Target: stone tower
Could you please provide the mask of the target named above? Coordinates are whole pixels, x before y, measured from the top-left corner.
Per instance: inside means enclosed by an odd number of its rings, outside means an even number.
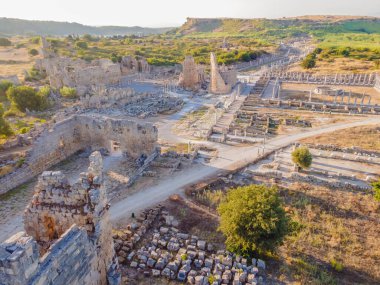
[[[209,89],[211,93],[216,94],[226,94],[230,93],[234,85],[236,84],[237,80],[237,73],[235,69],[228,69],[228,68],[224,66],[220,69],[219,68],[216,57],[214,53],[211,53],[210,56],[211,71],[210,80],[210,87]]]

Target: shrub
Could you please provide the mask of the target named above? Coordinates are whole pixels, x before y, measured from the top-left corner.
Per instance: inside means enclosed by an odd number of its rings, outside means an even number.
[[[294,150],[291,155],[292,157],[292,161],[298,166],[302,168],[308,168],[311,166],[312,162],[312,155],[307,147],[303,146],[301,147],[299,147]]]
[[[310,54],[301,62],[301,66],[306,69],[310,69],[315,67],[316,65],[316,56],[314,54]]]
[[[72,99],[77,98],[77,92],[75,88],[71,88],[65,86],[60,89],[60,94],[65,98]]]
[[[13,83],[9,81],[5,80],[1,80],[3,81],[0,81],[0,101],[6,101],[7,99],[6,93],[8,89],[12,86],[13,86]]]
[[[76,41],[76,47],[77,47],[81,49],[88,49],[88,45],[87,42],[82,41],[78,41],[77,43]]]
[[[10,40],[6,38],[0,38],[0,46],[11,46],[11,44],[12,44]]]
[[[48,106],[48,102],[46,97],[40,94],[34,88],[27,86],[21,86],[15,87],[13,86],[8,89],[7,94],[8,98],[15,107],[19,110],[23,112],[27,109],[31,111],[40,111],[45,110]]]
[[[33,48],[34,49],[31,49],[27,52],[32,56],[37,56],[39,54],[38,50]]]
[[[343,267],[344,268],[342,263],[339,262],[334,259],[331,259],[330,262],[330,264],[335,271],[339,272],[343,271]]]
[[[4,118],[4,110],[2,104],[0,104],[0,136],[4,136],[6,137],[12,134],[13,133],[8,123]]]
[[[374,192],[374,196],[375,200],[379,201],[380,203],[380,179],[378,182],[374,182],[371,184],[373,188]]]
[[[273,187],[270,188],[264,185],[252,185],[241,187],[234,189],[228,190],[226,201],[221,203],[218,209],[220,216],[220,229],[226,237],[226,246],[228,250],[241,255],[249,256],[256,252],[260,254],[272,252],[282,243],[283,239],[288,232],[288,228],[289,220],[284,211],[280,198],[279,199],[277,188]]]

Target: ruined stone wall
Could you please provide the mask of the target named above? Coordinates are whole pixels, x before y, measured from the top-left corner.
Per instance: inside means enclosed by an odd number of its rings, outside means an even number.
[[[193,90],[198,90],[200,87],[204,80],[204,72],[195,62],[193,57],[191,56],[186,56],[186,57],[182,65],[183,67],[182,73],[180,75],[179,82],[179,86],[180,86],[186,89]]]
[[[145,58],[134,58],[130,56],[123,57],[120,63],[114,63],[108,59],[101,59],[90,62],[80,59],[74,59],[67,57],[62,57],[58,56],[51,50],[50,45],[45,38],[42,38],[42,45],[41,52],[44,58],[36,60],[36,67],[41,70],[45,70],[49,78],[50,85],[55,88],[60,88],[64,86],[75,87],[79,89],[80,93],[85,93],[86,89],[92,86],[115,84],[121,80],[122,76],[139,73],[149,73],[151,69]]]
[[[122,119],[114,119],[103,117],[83,115],[75,115],[67,119],[57,123],[52,129],[45,130],[33,144],[33,148],[26,160],[22,168],[0,179],[0,194],[4,193],[29,180],[40,173],[70,156],[78,151],[88,147],[95,149],[104,148],[112,152],[112,142],[119,142],[120,151],[127,156],[136,159],[143,155],[147,157],[156,151],[156,145],[158,134],[157,128],[149,124],[139,124],[135,122]]]
[[[95,152],[90,157],[90,165],[87,173],[82,173],[75,184],[69,185],[64,175],[60,172],[46,172],[40,177],[32,200],[25,211],[24,217],[25,231],[17,234],[0,245],[0,276],[1,284],[9,285],[52,284],[58,285],[63,284],[93,285],[120,284],[120,276],[117,259],[115,255],[106,196],[106,192],[103,181],[102,159],[99,152]],[[42,257],[40,253],[45,253]]]
[[[210,91],[211,93],[216,94],[226,94],[231,92],[232,88],[237,82],[237,74],[236,70],[229,70],[225,67],[222,67],[220,71],[219,69],[216,57],[214,53],[211,53],[210,58],[211,66]]]
[[[81,103],[84,108],[93,108],[102,109],[109,108],[117,106],[121,107],[132,103],[137,103],[147,98],[154,96],[156,94],[148,93],[136,93],[135,89],[129,88],[98,88],[95,92],[95,94],[90,96],[89,94],[81,97]]]

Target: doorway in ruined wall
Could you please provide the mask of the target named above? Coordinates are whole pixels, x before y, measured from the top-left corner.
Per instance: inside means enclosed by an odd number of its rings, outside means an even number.
[[[122,154],[122,152],[120,146],[120,142],[116,141],[110,140],[110,155],[113,156],[121,156]]]

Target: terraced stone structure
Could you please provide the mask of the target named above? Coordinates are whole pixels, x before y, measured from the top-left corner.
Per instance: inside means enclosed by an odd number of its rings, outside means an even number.
[[[103,181],[103,164],[100,152],[94,152],[90,157],[90,165],[87,173],[81,173],[77,182],[70,186],[62,172],[44,172],[40,177],[32,200],[25,211],[24,218],[25,232],[18,233],[0,245],[0,283],[6,285],[29,285],[36,284],[43,285],[47,284],[62,285],[66,284],[81,285],[113,285],[120,284],[121,276],[117,259],[114,250],[111,225],[109,221],[109,206],[106,196],[106,191]]]
[[[83,149],[90,147],[94,150],[105,149],[112,153],[118,153],[130,158],[141,161],[147,159],[156,154],[157,150],[156,144],[158,135],[157,128],[150,124],[140,124],[133,121],[122,119],[113,119],[103,116],[87,115],[84,114],[80,115],[74,115],[57,123],[50,129],[47,129],[34,141],[32,151],[28,153],[23,166],[16,171],[0,179],[1,188],[0,193],[4,193],[9,190],[23,183],[70,156]]]

